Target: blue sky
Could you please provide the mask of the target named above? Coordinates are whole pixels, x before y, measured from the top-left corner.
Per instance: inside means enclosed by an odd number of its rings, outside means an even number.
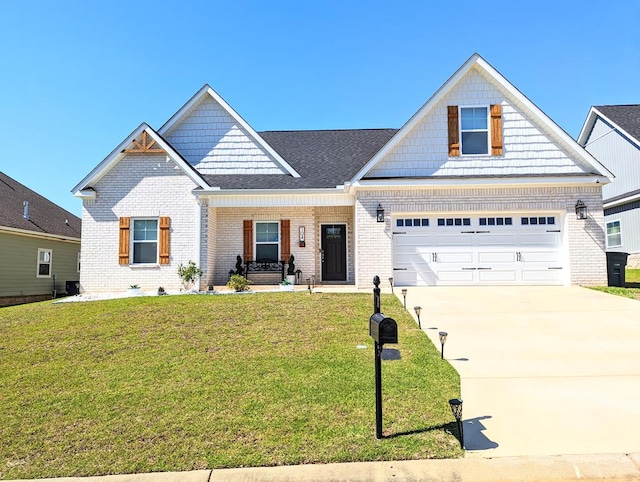
[[[0,170],[75,214],[81,215],[81,202],[69,194],[71,189],[143,121],[157,129],[207,82],[256,130],[399,127],[476,51],[575,139],[591,105],[640,103],[640,0],[503,2],[499,1],[282,1],[190,1],[170,2],[1,0],[0,7]]]

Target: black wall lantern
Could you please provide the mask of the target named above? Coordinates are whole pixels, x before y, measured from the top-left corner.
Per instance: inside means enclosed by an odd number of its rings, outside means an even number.
[[[381,223],[384,222],[384,210],[381,205],[380,202],[377,208],[377,222]]]
[[[575,206],[575,210],[577,218],[578,219],[582,220],[587,219],[587,206],[580,200],[578,200]]]

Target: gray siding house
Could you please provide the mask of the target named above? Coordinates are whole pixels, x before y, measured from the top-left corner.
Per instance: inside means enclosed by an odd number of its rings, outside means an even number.
[[[176,268],[192,259],[204,270],[200,288],[224,284],[239,255],[244,263],[265,259],[286,263],[292,254],[303,279],[313,276],[320,283],[352,284],[362,288],[371,287],[374,274],[385,280],[393,276],[396,286],[577,284],[602,285],[606,283],[605,239],[602,209],[602,186],[609,182],[610,172],[597,161],[477,53],[461,66],[400,129],[257,132],[216,92],[207,84],[157,130],[143,122],[71,190],[83,202],[83,259],[80,283],[85,292],[123,291],[133,283],[148,291],[180,289]],[[253,282],[275,283],[279,274],[251,273]],[[576,206],[586,205],[585,216],[577,217]]]
[[[79,280],[80,260],[81,220],[77,217],[26,187],[0,171],[0,267],[0,307],[49,299],[66,293],[66,281],[75,281]]]
[[[635,105],[617,105],[595,106],[591,108],[578,139],[579,143],[614,174],[615,178],[610,184],[603,186],[603,203],[606,227],[606,251],[629,253],[628,267],[640,267],[640,105]]]

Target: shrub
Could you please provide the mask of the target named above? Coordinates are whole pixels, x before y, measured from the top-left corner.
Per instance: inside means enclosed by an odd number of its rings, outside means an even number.
[[[243,276],[235,274],[231,276],[227,284],[228,287],[235,290],[237,292],[245,291],[248,290],[248,286],[252,282]]]
[[[204,272],[196,266],[195,262],[190,260],[187,266],[180,264],[178,268],[178,274],[181,279],[183,287],[185,291],[189,291],[194,285],[196,281]]]

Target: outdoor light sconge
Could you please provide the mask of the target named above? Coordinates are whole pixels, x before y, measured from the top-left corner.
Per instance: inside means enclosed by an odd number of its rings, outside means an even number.
[[[404,309],[406,309],[406,303],[407,289],[402,289],[402,292],[401,290],[404,300]]]
[[[394,279],[393,277],[389,277],[389,282],[391,286],[392,294],[394,293],[393,287],[393,283]]]
[[[377,208],[377,222],[380,223],[384,222],[384,210],[381,205],[380,202]]]
[[[421,307],[419,306],[415,306],[414,309],[417,316],[418,324],[419,324],[419,328],[421,328],[421,319],[420,321]]]
[[[580,200],[578,200],[575,206],[575,210],[577,219],[583,220],[587,219],[587,206]]]
[[[464,449],[464,440],[462,422],[462,411],[463,401],[460,399],[452,399],[448,401],[451,409],[455,419],[456,419],[461,449]]]
[[[448,334],[447,332],[441,331],[443,332],[439,332],[439,337],[441,345],[441,359],[444,359],[444,345],[445,345]]]

